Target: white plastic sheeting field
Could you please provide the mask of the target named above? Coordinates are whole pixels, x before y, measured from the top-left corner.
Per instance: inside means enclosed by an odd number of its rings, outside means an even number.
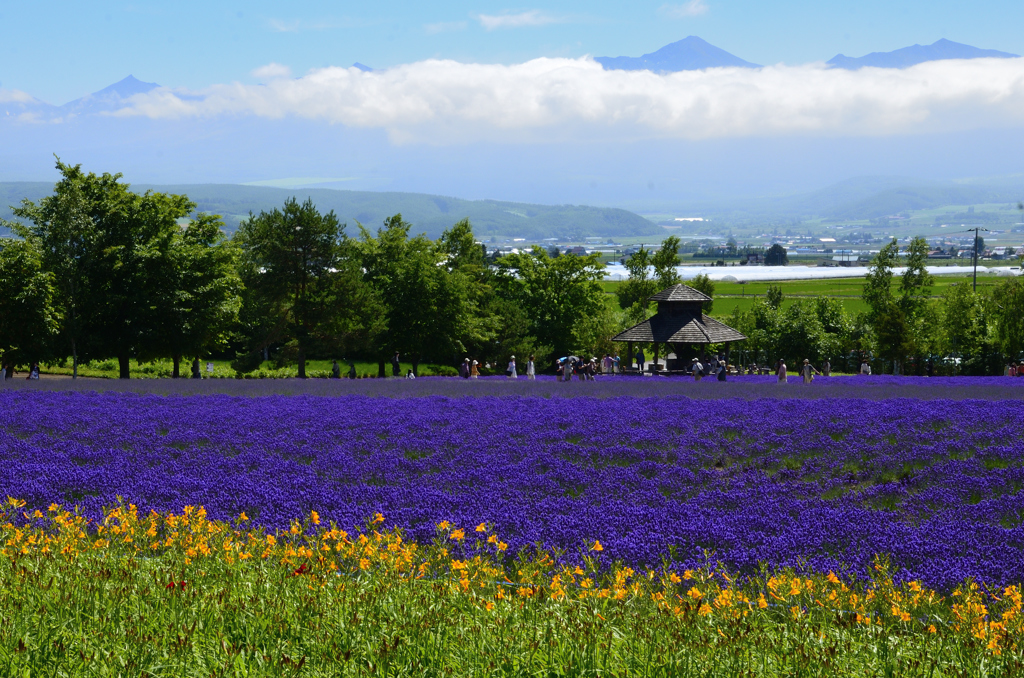
[[[775,266],[737,266],[715,267],[680,266],[676,268],[684,281],[692,279],[702,273],[715,281],[732,282],[746,282],[851,278],[861,278],[867,276],[868,267]],[[930,266],[926,268],[932,275],[971,275],[974,269],[970,266]],[[1013,276],[1022,274],[1018,267],[978,267],[978,276]],[[605,270],[605,279],[613,281],[628,279],[629,275],[625,267],[618,263],[608,264]],[[893,269],[894,276],[902,274],[906,268],[898,267]]]

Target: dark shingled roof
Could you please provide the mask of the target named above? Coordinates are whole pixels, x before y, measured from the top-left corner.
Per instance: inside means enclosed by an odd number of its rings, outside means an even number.
[[[678,284],[664,290],[649,298],[649,301],[698,301],[702,302],[712,300],[710,297],[693,288],[683,284]]]
[[[744,340],[746,337],[734,329],[706,315],[701,312],[701,302],[711,300],[708,296],[690,287],[680,284],[669,288],[653,296],[650,300],[659,302],[659,312],[651,318],[624,331],[612,338],[613,341],[624,341],[693,344],[721,343]]]
[[[623,341],[701,344],[731,342],[746,339],[741,333],[706,315],[693,313],[668,316],[656,315],[649,319],[624,331],[612,338],[613,341]]]

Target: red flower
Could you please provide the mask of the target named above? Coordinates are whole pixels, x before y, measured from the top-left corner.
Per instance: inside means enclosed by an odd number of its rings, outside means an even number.
[[[308,564],[304,562],[300,567],[293,572],[293,576],[297,576],[305,574],[309,571]]]
[[[174,581],[172,580],[164,587],[169,590],[173,590],[174,589],[176,585]]]

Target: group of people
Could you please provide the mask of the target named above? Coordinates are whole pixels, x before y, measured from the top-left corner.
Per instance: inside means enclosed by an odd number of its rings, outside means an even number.
[[[810,384],[813,380],[815,376],[830,376],[831,366],[828,360],[823,361],[822,370],[819,370],[812,365],[809,359],[804,359],[799,371],[799,374],[804,384]],[[775,373],[777,377],[778,383],[787,383],[788,379],[788,369],[785,360],[781,359],[776,362]]]
[[[13,379],[16,372],[15,365],[13,364],[0,365],[0,383],[9,379]],[[25,379],[28,380],[38,380],[40,377],[40,368],[38,362],[33,362]]]
[[[1015,362],[1008,365],[1004,371],[1004,376],[1017,377],[1024,377],[1024,362],[1019,363]]]
[[[474,379],[479,378],[481,365],[478,361],[467,357],[459,366],[458,370],[460,378],[469,379]],[[506,377],[510,379],[518,379],[519,373],[515,355],[512,355],[507,366],[506,373]],[[536,373],[535,356],[530,354],[525,366],[525,377],[532,380],[536,378]],[[488,363],[487,368],[491,367]]]

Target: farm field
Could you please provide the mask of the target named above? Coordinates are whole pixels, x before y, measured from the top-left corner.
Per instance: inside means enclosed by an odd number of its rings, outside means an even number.
[[[1020,621],[1024,558],[1024,381],[995,378],[842,378],[782,386],[754,376],[725,383],[621,377],[595,383],[436,379],[343,382],[147,381],[71,391],[48,384],[18,385],[0,392],[0,493],[9,498],[0,525],[0,672],[89,676],[115,660],[130,674],[211,673],[229,664],[251,675],[352,675],[450,668],[453,675],[567,671],[576,675],[965,675],[1011,675],[1024,669]]]

